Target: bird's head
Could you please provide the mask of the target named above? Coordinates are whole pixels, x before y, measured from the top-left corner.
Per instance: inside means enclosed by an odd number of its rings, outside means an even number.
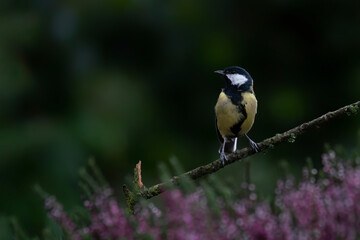
[[[253,80],[248,72],[244,69],[240,67],[236,66],[232,66],[227,68],[223,70],[219,70],[215,71],[215,73],[222,75],[225,80],[226,84],[226,88],[235,88],[242,91],[247,91],[252,90]]]

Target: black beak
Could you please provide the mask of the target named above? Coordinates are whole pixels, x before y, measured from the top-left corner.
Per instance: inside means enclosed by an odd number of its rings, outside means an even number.
[[[222,70],[218,70],[216,71],[213,72],[221,75],[224,75],[224,71]]]

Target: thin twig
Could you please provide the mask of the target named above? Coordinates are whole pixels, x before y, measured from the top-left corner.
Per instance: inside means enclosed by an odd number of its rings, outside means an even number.
[[[144,186],[142,182],[141,171],[141,161],[139,161],[137,165],[136,163],[137,175],[138,175],[138,179],[137,183],[140,189]]]
[[[359,112],[360,101],[351,104],[343,107],[337,110],[323,115],[311,121],[302,124],[281,134],[277,134],[270,138],[264,140],[258,144],[260,151],[273,148],[277,145],[283,142],[294,142],[297,137],[310,130],[314,128],[318,128],[324,123],[339,117],[346,115],[351,115]],[[198,167],[181,175],[172,177],[169,182],[160,183],[148,188],[141,189],[137,194],[144,198],[149,199],[160,194],[166,190],[165,186],[171,183],[176,184],[180,178],[187,177],[194,180],[207,175],[215,172],[219,170],[224,167],[219,159],[206,165]],[[225,166],[241,160],[256,153],[249,147],[247,147],[228,155],[228,159],[225,163]]]

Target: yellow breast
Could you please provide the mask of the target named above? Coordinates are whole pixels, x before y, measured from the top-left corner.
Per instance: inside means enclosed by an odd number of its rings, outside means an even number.
[[[257,101],[254,95],[248,92],[242,93],[243,99],[241,104],[245,106],[246,114],[247,112],[247,118],[242,114],[237,106],[233,104],[229,98],[227,97],[225,93],[221,92],[219,96],[218,101],[215,107],[215,111],[217,119],[217,126],[222,137],[237,137],[231,130],[233,126],[240,122],[242,122],[240,131],[237,136],[245,135],[251,128],[254,122],[255,116],[257,109]]]
[[[232,104],[231,100],[222,92],[221,92],[218,99],[217,103],[215,107],[215,111],[217,119],[217,126],[222,137],[228,137],[232,136],[235,137],[233,133],[231,131],[231,127],[235,125],[238,122],[244,117],[243,115],[239,113],[238,108],[236,105]]]

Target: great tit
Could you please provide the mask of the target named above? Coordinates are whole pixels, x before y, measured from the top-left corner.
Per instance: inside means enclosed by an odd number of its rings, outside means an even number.
[[[222,164],[224,165],[224,160],[227,160],[226,152],[227,153],[235,152],[237,148],[237,138],[244,135],[248,140],[252,149],[257,152],[259,151],[257,144],[248,137],[247,134],[249,132],[253,125],[257,111],[257,100],[253,88],[253,80],[248,72],[242,68],[237,66],[233,66],[222,70],[215,71],[215,73],[220,74],[225,81],[225,88],[223,88],[220,94],[215,107],[215,115],[216,113],[215,123],[218,137],[221,144],[219,151]]]

